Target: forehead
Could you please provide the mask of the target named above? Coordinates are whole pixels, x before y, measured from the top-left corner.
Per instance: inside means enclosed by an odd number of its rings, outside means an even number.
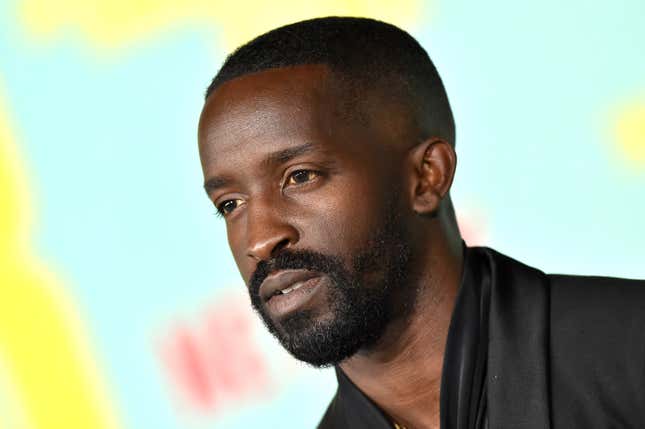
[[[324,91],[322,87],[327,75],[326,69],[320,66],[304,66],[270,70],[243,76],[224,83],[208,98],[201,115],[199,129],[199,143],[220,143],[222,138],[237,130],[242,134],[249,134],[272,131],[267,126],[272,125],[279,129],[287,131],[298,127],[298,123],[293,123],[289,118],[311,121],[321,110]]]
[[[240,77],[225,83],[212,93],[204,106],[199,125],[199,143],[202,166],[206,175],[209,170],[242,158],[284,149],[290,146],[313,142],[318,145],[327,146],[349,138],[348,134],[360,140],[358,134],[365,134],[365,127],[358,127],[351,119],[338,114],[338,106],[344,104],[340,89],[326,65],[304,65],[265,71]]]

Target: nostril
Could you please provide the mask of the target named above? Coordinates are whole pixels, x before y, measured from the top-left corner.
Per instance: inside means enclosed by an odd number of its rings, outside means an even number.
[[[289,239],[285,238],[277,243],[274,247],[271,252],[271,256],[273,257],[279,252],[285,248],[289,245]]]

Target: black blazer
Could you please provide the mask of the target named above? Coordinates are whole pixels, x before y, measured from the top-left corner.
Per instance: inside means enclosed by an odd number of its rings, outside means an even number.
[[[488,248],[465,248],[464,270],[447,340],[442,377],[440,408],[442,429],[501,428],[515,429],[572,428],[597,429],[624,428],[645,429],[645,281],[598,277],[547,275]],[[337,368],[339,387],[319,425],[321,429],[344,428],[393,428],[386,415]]]

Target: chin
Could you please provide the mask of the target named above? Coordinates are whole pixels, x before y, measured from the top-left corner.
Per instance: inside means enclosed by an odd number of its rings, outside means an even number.
[[[326,315],[316,317],[307,312],[299,312],[283,319],[278,326],[274,325],[268,328],[282,345],[293,357],[314,367],[321,368],[337,365],[355,354],[361,349],[368,348],[375,344],[382,335],[385,329],[385,324],[380,323],[364,326],[365,319],[361,317],[344,317]]]

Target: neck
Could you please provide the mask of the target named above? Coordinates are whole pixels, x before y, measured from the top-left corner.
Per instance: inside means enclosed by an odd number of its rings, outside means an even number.
[[[359,352],[339,365],[348,377],[395,422],[409,429],[439,428],[439,401],[443,360],[448,330],[460,282],[462,269],[462,249],[461,240],[445,240],[435,240],[435,246],[424,255],[429,264],[417,264],[426,268],[412,277],[418,292],[415,307],[410,317],[392,322],[377,345],[369,350]]]

